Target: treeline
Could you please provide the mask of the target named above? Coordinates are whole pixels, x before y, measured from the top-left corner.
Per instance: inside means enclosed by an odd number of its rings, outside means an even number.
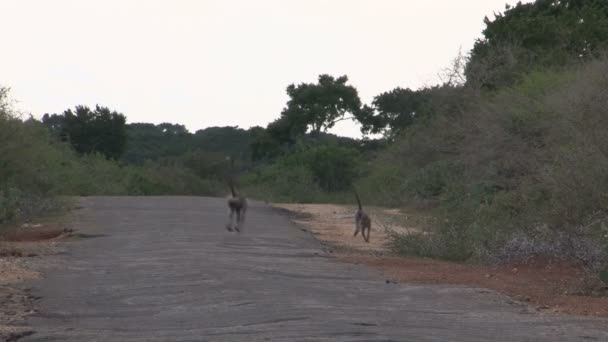
[[[225,186],[213,177],[201,177],[195,163],[190,167],[184,167],[188,162],[186,157],[180,160],[161,159],[162,154],[136,163],[127,161],[125,153],[132,149],[130,142],[130,125],[125,125],[125,117],[121,114],[99,106],[93,109],[78,105],[75,110],[67,110],[59,115],[44,115],[42,122],[31,118],[25,120],[11,108],[7,88],[0,88],[0,228],[15,222],[29,219],[41,214],[60,209],[66,204],[63,196],[112,195],[216,195],[222,193]]]
[[[261,150],[254,146],[264,128],[256,127],[246,130],[233,127],[211,127],[191,133],[182,125],[165,123],[156,125],[145,123],[126,124],[126,116],[102,105],[94,108],[79,106],[61,113],[45,114],[40,121],[30,117],[25,119],[10,106],[9,89],[0,87],[0,226],[31,218],[42,213],[58,209],[63,205],[62,196],[113,195],[224,195],[227,190],[226,181],[230,174],[239,173],[244,176],[236,179],[254,179],[247,176],[271,164],[269,160],[253,156]],[[327,145],[356,148],[359,144],[354,140],[323,133],[318,133],[305,139],[307,145]],[[236,169],[232,169],[230,159],[234,159]],[[324,170],[316,170],[317,175],[323,174]],[[329,181],[325,178],[324,183],[329,189]]]
[[[41,122],[15,120],[4,107],[0,129],[28,131],[26,141],[9,134],[5,141],[21,151],[8,160],[2,152],[3,172],[8,172],[1,189],[5,199],[8,193],[91,194],[224,194],[226,175],[238,171],[240,186],[247,193],[267,200],[310,202],[352,202],[351,189],[357,185],[366,203],[397,207],[424,203],[440,222],[427,233],[393,237],[392,246],[396,252],[460,260],[501,261],[519,260],[538,255],[578,260],[596,274],[606,276],[608,261],[608,197],[608,150],[608,76],[608,3],[600,0],[539,0],[507,8],[494,19],[486,18],[483,36],[468,54],[457,57],[451,67],[443,71],[443,84],[419,89],[396,88],[384,91],[366,105],[346,76],[321,75],[316,82],[289,85],[286,89],[289,99],[279,117],[265,127],[254,127],[246,130],[233,127],[215,127],[191,133],[178,124],[125,124],[124,116],[109,109],[78,107],[60,114],[46,115]],[[326,133],[340,120],[354,120],[361,124],[363,134],[380,134],[383,138],[355,140]],[[38,167],[26,166],[21,157],[45,154]],[[29,169],[27,178],[14,177],[16,164]],[[82,174],[46,174],[54,169]],[[231,170],[227,158],[235,158],[236,170]]]

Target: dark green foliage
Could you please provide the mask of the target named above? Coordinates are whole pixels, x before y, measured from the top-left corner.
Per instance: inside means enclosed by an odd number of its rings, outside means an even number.
[[[382,142],[377,140],[372,140],[360,141],[350,138],[337,136],[333,134],[321,132],[311,132],[297,137],[289,138],[289,142],[281,142],[274,134],[272,123],[266,129],[255,127],[251,129],[252,133],[251,154],[253,160],[269,162],[283,154],[289,153],[296,148],[295,144],[314,145],[335,145],[366,150],[378,149],[382,146]]]
[[[200,150],[192,150],[194,151],[189,151],[177,157],[164,159],[167,160],[173,160],[176,164],[186,168],[202,179],[224,180],[228,174],[230,166],[225,153],[221,152],[207,152]]]
[[[264,145],[267,151],[292,145],[296,142],[297,138],[309,132],[316,133],[324,132],[333,127],[338,121],[355,118],[361,109],[361,101],[355,87],[347,84],[348,80],[347,75],[336,78],[329,75],[320,75],[316,84],[310,83],[302,83],[298,85],[291,84],[286,89],[289,99],[279,118],[267,126],[267,134],[259,139],[260,145]],[[272,149],[268,146],[272,140],[274,140]],[[346,118],[347,113],[353,117]]]
[[[345,114],[350,113],[351,114],[355,113],[360,109],[361,105],[357,90],[352,86],[346,84],[348,80],[347,76],[343,76],[336,78],[329,75],[320,75],[317,84],[311,84],[303,83],[296,86],[292,84],[287,87],[287,93],[290,98],[281,116],[287,119],[297,134],[304,134],[309,127],[314,132],[321,132],[333,127],[335,123],[343,118]]]
[[[308,202],[325,200],[333,194],[350,191],[354,181],[359,175],[362,157],[361,152],[352,147],[342,146],[332,143],[326,143],[315,140],[306,141],[301,139],[289,152],[276,158],[272,163],[262,165],[247,177],[246,182],[248,187],[254,189],[257,194],[267,199],[282,201]]]
[[[483,39],[477,41],[471,53],[470,60],[466,68],[466,74],[469,85],[493,90],[518,81],[523,73],[544,68],[565,66],[574,62],[599,56],[608,45],[608,2],[601,0],[538,0],[527,4],[518,3],[514,8],[507,6],[505,12],[497,15],[495,20],[485,19],[486,28],[483,32]]]
[[[360,154],[357,150],[350,148],[328,145],[320,145],[314,147],[308,148],[302,151],[293,153],[286,157],[286,164],[292,163],[304,165],[310,170],[316,184],[325,191],[329,192],[346,191],[350,188],[358,172],[357,168],[359,162]]]
[[[232,157],[246,163],[251,159],[251,152],[249,147],[252,143],[252,137],[257,128],[256,127],[246,130],[235,127],[209,127],[195,132],[193,142],[194,146],[199,150],[208,152],[221,153]]]
[[[62,140],[70,143],[78,153],[83,154],[96,153],[100,153],[110,159],[118,159],[124,151],[127,137],[125,123],[126,125],[126,119],[124,115],[111,110],[106,107],[96,106],[94,111],[85,106],[76,106],[74,111],[69,109],[60,114],[44,115],[42,121],[50,130],[58,135]]]
[[[256,198],[277,202],[285,202],[310,203],[322,200],[324,193],[315,181],[309,168],[303,164],[277,162],[272,164],[267,165],[246,175],[243,180],[245,193],[250,193],[255,194]]]
[[[246,130],[235,127],[211,127],[192,133],[188,132],[185,126],[165,123],[157,125],[144,123],[136,123],[127,125],[128,144],[123,160],[129,163],[141,164],[146,161],[156,161],[169,158],[174,159],[186,154],[196,153],[206,160],[211,160],[215,163],[219,160],[231,156],[247,163],[251,158],[251,152],[249,147],[252,143],[256,128]]]
[[[386,135],[395,135],[403,129],[413,124],[417,118],[429,115],[431,98],[429,94],[433,89],[426,88],[416,91],[408,89],[396,88],[390,91],[382,93],[374,98],[372,103],[373,107],[366,107],[358,113],[358,118],[362,125],[362,131],[366,133],[383,133]]]
[[[178,155],[183,153],[192,148],[193,137],[184,126],[165,123],[157,125],[146,123],[134,123],[127,125],[127,144],[125,153],[122,159],[129,163],[141,164],[148,160],[157,160],[165,157]]]
[[[178,155],[187,151],[192,142],[192,136],[183,126],[164,123],[165,124],[156,125],[148,123],[135,123],[127,125],[127,144],[125,153],[122,159],[129,163],[141,164],[147,160],[157,160],[165,157]]]
[[[278,156],[283,152],[283,147],[281,142],[283,138],[273,134],[274,125],[270,124],[267,129],[259,127],[255,127],[251,129],[252,133],[252,141],[250,145],[252,159],[255,161],[267,161],[273,159]],[[290,142],[283,144],[283,145],[288,146]],[[285,139],[290,139],[288,135]],[[281,130],[278,130],[279,133]]]

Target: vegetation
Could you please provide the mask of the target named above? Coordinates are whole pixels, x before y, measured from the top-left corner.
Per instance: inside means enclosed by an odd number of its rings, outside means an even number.
[[[396,207],[424,202],[439,223],[422,234],[395,235],[390,243],[395,252],[450,259],[494,262],[521,260],[539,255],[579,261],[596,275],[608,273],[608,256],[608,90],[608,58],[604,57],[608,42],[608,7],[604,1],[539,0],[507,8],[493,20],[486,19],[486,29],[470,54],[456,59],[443,84],[416,90],[397,88],[380,93],[370,104],[364,104],[346,76],[320,75],[317,83],[290,84],[286,89],[289,99],[279,118],[264,128],[211,127],[191,134],[184,126],[172,124],[125,123],[125,116],[100,106],[93,110],[81,106],[58,115],[46,115],[40,123],[33,119],[19,120],[7,104],[6,90],[0,91],[0,223],[45,210],[57,195],[129,194],[134,195],[165,194],[215,195],[226,192],[225,178],[230,171],[227,157],[234,158],[242,190],[265,200],[307,202],[353,202],[351,189],[355,183],[366,203]],[[339,120],[355,120],[361,124],[363,134],[382,133],[382,140],[355,140],[326,133]]]
[[[72,145],[75,151],[81,154],[99,153],[111,159],[118,159],[124,151],[126,142],[126,128],[125,130],[126,117],[121,114],[104,107],[96,106],[94,111],[85,106],[76,106],[75,110],[68,109],[61,115],[55,114],[51,115],[47,114],[43,115],[42,122],[63,141],[68,142]]]
[[[223,186],[213,179],[199,177],[193,168],[184,167],[182,162],[167,160],[160,162],[149,161],[140,165],[128,164],[108,158],[103,149],[85,153],[78,151],[70,139],[58,139],[56,127],[47,130],[48,121],[44,124],[31,118],[24,121],[12,110],[8,100],[8,88],[0,88],[0,227],[17,221],[26,220],[49,211],[61,209],[66,202],[59,199],[61,195],[151,195],[172,194],[195,195],[214,195],[220,193]],[[76,146],[86,146],[84,143]]]
[[[470,59],[466,67],[466,74],[468,82],[484,89],[496,90],[502,86],[511,85],[521,79],[529,70],[562,67],[600,57],[608,46],[608,2],[601,0],[537,0],[531,3],[523,4],[519,3],[513,7],[507,6],[505,12],[497,15],[495,20],[485,19],[486,28],[483,32],[484,38],[477,41],[470,55]]]

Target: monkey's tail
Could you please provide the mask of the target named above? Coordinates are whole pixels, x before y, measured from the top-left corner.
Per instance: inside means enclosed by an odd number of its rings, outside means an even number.
[[[233,176],[234,178],[234,159],[231,155],[226,158],[230,160],[230,169],[228,173],[228,181],[231,191],[232,197],[237,197],[234,185]]]
[[[358,192],[353,188],[357,201],[359,210],[362,210],[362,207]]]
[[[235,189],[233,180],[230,177],[229,181],[229,185],[231,190],[232,197],[237,197]]]

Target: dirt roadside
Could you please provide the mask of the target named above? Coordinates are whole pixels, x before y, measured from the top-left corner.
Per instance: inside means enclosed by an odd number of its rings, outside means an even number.
[[[38,279],[43,275],[38,270],[44,256],[59,252],[58,241],[67,234],[63,224],[54,221],[53,223],[39,224],[25,224],[0,236],[0,341],[16,341],[33,333],[24,323],[27,316],[34,313],[34,302],[36,298],[32,296],[29,289],[19,286],[23,282]]]
[[[416,215],[407,215],[395,210],[376,208],[368,208],[374,219],[370,244],[365,243],[361,237],[353,237],[355,207],[324,204],[272,204],[274,206],[291,212],[293,221],[305,230],[309,231],[318,239],[325,244],[344,262],[368,265],[379,269],[385,274],[387,281],[434,284],[454,284],[494,290],[509,296],[515,301],[526,303],[538,311],[604,317],[608,317],[608,297],[581,295],[581,289],[585,287],[584,271],[579,267],[563,262],[555,262],[544,260],[534,260],[525,264],[500,265],[491,267],[418,258],[407,258],[391,256],[385,245],[388,240],[387,229],[403,232],[415,230],[420,226],[428,223],[430,219]]]

